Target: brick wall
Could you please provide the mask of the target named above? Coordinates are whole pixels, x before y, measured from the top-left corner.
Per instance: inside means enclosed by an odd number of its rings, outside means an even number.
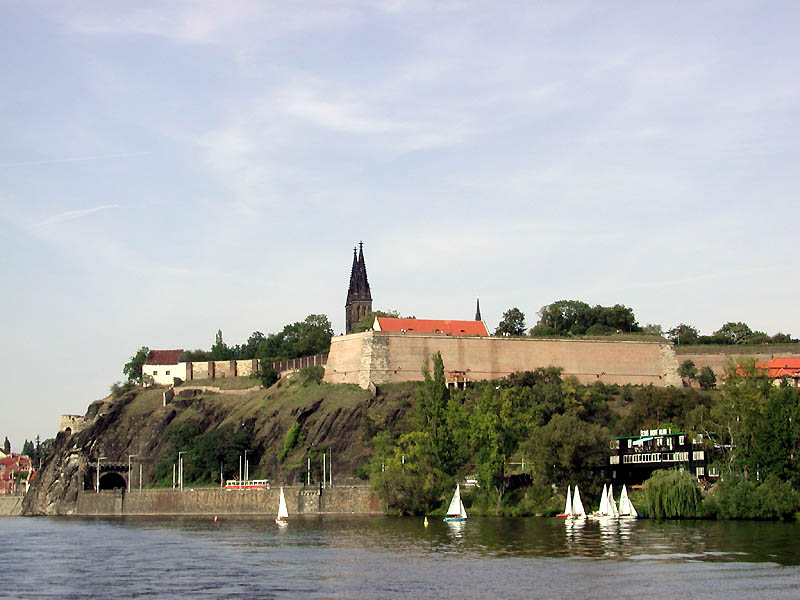
[[[389,332],[367,332],[333,339],[325,379],[329,383],[355,383],[365,388],[370,382],[378,384],[396,381],[422,380],[423,361],[437,351],[441,352],[446,370],[464,371],[469,381],[499,378],[515,372],[550,366],[562,367],[565,376],[573,375],[585,384],[600,380],[606,383],[652,384],[658,386],[681,385],[677,373],[677,361],[671,345],[649,342],[577,340],[546,340],[526,338],[464,337],[429,334],[417,334]]]

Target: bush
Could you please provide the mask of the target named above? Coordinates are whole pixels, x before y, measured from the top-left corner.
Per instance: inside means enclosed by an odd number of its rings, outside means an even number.
[[[708,518],[727,519],[739,519],[782,520],[791,519],[800,508],[800,495],[788,482],[784,482],[773,476],[769,477],[762,483],[758,485],[740,476],[730,476],[716,484],[704,500],[704,513]]]
[[[279,373],[269,364],[263,361],[261,361],[257,372],[253,374],[253,377],[260,379],[263,388],[268,388],[278,381],[280,377]]]
[[[289,428],[284,439],[284,444],[282,449],[278,456],[278,461],[283,462],[288,455],[296,446],[300,438],[300,424],[296,422]]]
[[[302,385],[308,385],[312,383],[316,384],[320,384],[325,374],[325,369],[321,366],[311,366],[309,367],[305,367],[299,370],[298,375],[299,380]]]
[[[702,495],[700,487],[695,477],[687,471],[669,470],[658,470],[643,484],[644,502],[643,508],[647,516],[658,519],[667,519],[696,518],[702,514]]]

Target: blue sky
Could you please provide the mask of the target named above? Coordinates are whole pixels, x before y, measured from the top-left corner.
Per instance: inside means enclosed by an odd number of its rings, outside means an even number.
[[[471,318],[477,294],[491,329],[507,308],[518,305],[532,326],[542,305],[561,299],[632,306],[641,324],[689,322],[708,334],[727,321],[745,321],[755,329],[799,335],[796,223],[800,154],[799,6],[792,2],[404,2],[397,0],[358,2],[0,2],[0,274],[3,278],[0,428],[18,450],[24,438],[54,436],[60,413],[81,413],[122,377],[121,367],[137,348],[209,348],[219,327],[228,343],[242,343],[252,331],[273,332],[312,313],[327,313],[338,333],[344,329],[344,303],[353,245],[363,239],[375,306],[431,318]]]

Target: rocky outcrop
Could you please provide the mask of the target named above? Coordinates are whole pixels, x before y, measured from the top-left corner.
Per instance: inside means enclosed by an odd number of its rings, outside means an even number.
[[[268,390],[250,390],[248,395],[196,391],[190,396],[176,398],[164,407],[160,389],[138,389],[117,398],[111,397],[92,403],[83,419],[84,429],[74,433],[68,428],[58,434],[52,454],[33,481],[23,503],[23,515],[75,515],[79,490],[94,489],[97,457],[104,457],[103,465],[116,467],[122,476],[126,476],[128,455],[136,455],[135,465],[141,464],[144,486],[155,483],[156,467],[171,447],[165,430],[175,419],[190,419],[198,423],[204,432],[230,423],[252,429],[255,447],[249,454],[251,478],[262,477],[293,483],[305,465],[304,456],[315,449],[332,448],[337,477],[351,477],[371,456],[364,434],[365,421],[392,425],[402,419],[414,388],[412,383],[407,389],[395,387],[389,396],[371,393],[352,386],[303,385],[298,382],[281,381]],[[277,457],[287,431],[295,422],[301,426],[302,441],[291,458],[281,463]]]

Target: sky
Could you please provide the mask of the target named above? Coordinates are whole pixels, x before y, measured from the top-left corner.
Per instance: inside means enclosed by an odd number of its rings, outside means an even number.
[[[344,330],[344,306],[354,245],[362,240],[375,307],[428,318],[471,319],[479,295],[483,317],[492,330],[509,307],[520,307],[532,327],[542,306],[563,299],[632,307],[641,325],[689,323],[708,335],[728,321],[744,321],[756,330],[800,336],[796,250],[800,149],[800,6],[795,2],[490,2],[373,0],[330,2],[204,1],[139,2],[0,0],[0,324],[5,342],[0,350],[0,432],[19,451],[25,439],[54,437],[60,414],[83,414],[90,402],[103,397],[137,348],[210,348],[219,328],[228,344],[244,343],[252,331],[271,333],[312,313],[327,313],[337,334]]]

